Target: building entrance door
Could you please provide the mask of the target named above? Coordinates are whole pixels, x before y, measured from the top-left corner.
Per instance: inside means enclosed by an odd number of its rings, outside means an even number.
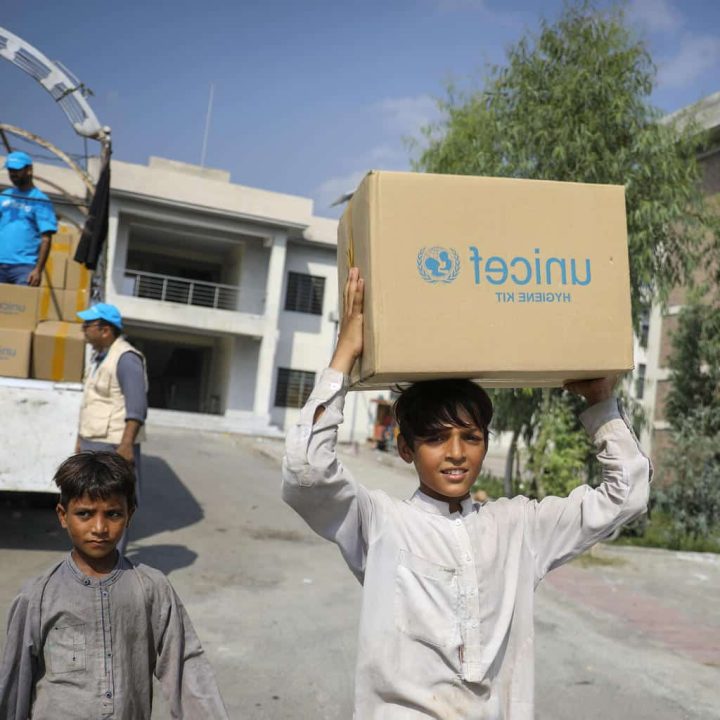
[[[149,383],[148,404],[153,408],[192,412],[203,412],[203,388],[210,360],[211,348],[199,346],[181,346],[177,344],[139,338],[133,342],[146,356]]]

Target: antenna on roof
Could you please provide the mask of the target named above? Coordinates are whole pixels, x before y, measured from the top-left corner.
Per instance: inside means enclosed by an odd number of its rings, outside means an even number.
[[[343,194],[334,201],[329,207],[334,207],[340,205],[349,201],[354,195],[355,191],[350,191]]]
[[[214,83],[210,83],[210,92],[207,112],[201,157],[201,167],[205,167],[207,146],[212,108],[214,96]]]

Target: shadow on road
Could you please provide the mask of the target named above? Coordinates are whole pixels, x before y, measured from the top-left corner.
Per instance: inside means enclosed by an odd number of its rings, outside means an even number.
[[[150,537],[162,532],[180,529],[194,524],[202,520],[204,516],[202,508],[172,468],[161,457],[149,455],[142,457],[142,483],[140,504],[130,529],[130,542]]]
[[[168,575],[173,571],[192,565],[199,555],[183,545],[158,544],[129,550],[127,556],[135,564],[143,563],[159,570]]]
[[[162,532],[180,529],[199,522],[204,516],[202,508],[171,467],[160,457],[149,455],[142,457],[142,482],[141,503],[130,529],[130,543],[151,537]],[[1,493],[0,498],[0,549],[16,549],[62,551],[69,549],[69,542],[66,533],[60,527],[54,510],[58,496],[30,493]],[[143,557],[138,560],[162,568],[176,569],[192,564],[196,555],[182,546],[174,545],[157,545],[169,553],[169,559],[161,557],[162,551],[152,549],[152,559]],[[151,548],[141,550],[149,553]]]

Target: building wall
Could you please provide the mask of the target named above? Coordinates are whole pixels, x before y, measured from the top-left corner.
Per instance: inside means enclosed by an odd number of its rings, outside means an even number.
[[[257,339],[244,336],[235,336],[227,340],[229,351],[228,355],[229,359],[225,412],[231,412],[236,411],[249,412],[253,411],[255,396],[255,382],[258,369],[258,360],[260,344]]]
[[[297,243],[289,242],[287,248],[286,263],[284,269],[278,321],[278,339],[274,365],[271,398],[271,420],[280,427],[286,428],[296,421],[299,409],[276,407],[274,403],[279,368],[309,371],[317,374],[328,364],[334,347],[336,324],[334,320],[337,307],[337,275],[334,249],[305,247]],[[318,315],[285,310],[285,295],[290,271],[325,278],[322,313]]]

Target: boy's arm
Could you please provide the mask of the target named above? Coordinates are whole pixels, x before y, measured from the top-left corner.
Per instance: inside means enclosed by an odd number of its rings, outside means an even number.
[[[288,432],[282,473],[283,479],[282,494],[284,500],[300,514],[315,532],[338,545],[351,570],[362,582],[368,541],[368,529],[372,512],[372,501],[367,490],[354,482],[351,476],[337,459],[336,448],[338,426],[342,422],[345,395],[347,391],[347,377],[355,361],[362,351],[363,283],[356,268],[351,268],[345,290],[342,322],[336,349],[329,368],[323,371],[300,415],[298,423]]]
[[[369,492],[362,486],[357,484],[347,470],[337,459],[336,448],[338,427],[343,418],[343,407],[347,384],[346,376],[329,367],[323,371],[295,426],[288,432],[282,470],[282,497],[308,524],[316,533],[338,545],[347,564],[361,582],[363,577],[368,540],[368,530],[372,513],[372,503]]]
[[[198,718],[205,720],[228,720],[228,715],[213,672],[183,604],[166,578],[167,587],[164,593],[162,612],[160,616],[161,626],[157,635],[157,659],[155,671],[170,709],[172,718],[191,720]]]
[[[30,715],[33,690],[37,667],[37,648],[32,636],[32,621],[30,609],[29,595],[23,592],[14,601],[9,613],[7,627],[7,635],[0,670],[0,717],[4,720],[26,720]]]
[[[528,503],[525,509],[527,535],[535,560],[536,583],[550,570],[578,555],[625,523],[646,511],[652,470],[649,459],[642,451],[618,400],[607,391],[598,396],[591,394],[586,396],[591,406],[579,416],[597,450],[597,458],[601,465],[602,484],[594,489],[585,484],[573,490],[567,498],[550,497]]]

